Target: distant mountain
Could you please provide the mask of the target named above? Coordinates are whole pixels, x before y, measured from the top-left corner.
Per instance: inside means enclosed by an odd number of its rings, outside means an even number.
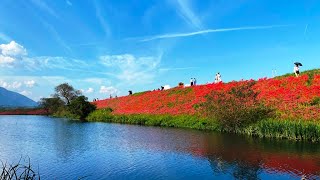
[[[15,92],[7,90],[4,88],[0,87],[0,107],[34,107],[38,105],[36,102],[25,96]]]

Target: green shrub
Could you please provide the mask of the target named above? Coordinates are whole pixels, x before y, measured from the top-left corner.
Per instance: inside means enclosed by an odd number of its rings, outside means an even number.
[[[243,127],[256,122],[273,116],[273,110],[265,106],[257,100],[258,93],[254,92],[251,88],[255,83],[253,80],[252,82],[243,84],[244,85],[234,87],[230,90],[226,92],[213,91],[207,97],[207,101],[203,103],[201,109],[207,118],[211,119],[218,122],[222,126],[225,131],[233,132],[237,131]]]
[[[92,104],[89,102],[88,101],[87,97],[83,96],[79,96],[72,100],[68,106],[67,107],[69,108],[67,108],[70,113],[75,116],[78,116],[80,120],[84,120],[88,115],[96,109],[96,106]]]

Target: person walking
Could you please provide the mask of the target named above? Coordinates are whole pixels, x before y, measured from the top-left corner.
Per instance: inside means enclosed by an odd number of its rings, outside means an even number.
[[[215,77],[215,83],[219,83],[222,82],[221,76],[219,72],[218,72]]]
[[[197,78],[193,78],[194,82],[193,83],[195,87],[197,82],[196,79]]]
[[[193,82],[193,78],[191,78],[190,81],[190,86],[193,86],[194,80]]]
[[[299,78],[300,73],[299,66],[298,64],[295,64],[294,68],[294,72],[297,78],[298,76]]]
[[[214,83],[218,83],[217,74],[216,72],[215,76]]]
[[[217,79],[218,83],[222,82],[221,76],[219,71],[217,74]]]

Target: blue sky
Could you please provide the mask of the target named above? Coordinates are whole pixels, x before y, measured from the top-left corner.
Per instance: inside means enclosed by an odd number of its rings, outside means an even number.
[[[96,98],[102,99],[107,97],[111,94],[126,95],[130,89],[134,92],[156,89],[162,85],[176,86],[180,82],[188,83],[191,77],[197,78],[198,84],[212,82],[216,72],[221,72],[223,81],[268,77],[272,77],[272,70],[276,70],[277,75],[292,72],[293,68],[293,62],[300,61],[304,64],[303,69],[319,68],[320,30],[320,1],[264,0],[259,1],[247,0],[129,0],[122,1],[116,0],[33,0],[21,1],[1,0],[0,10],[0,86],[26,95],[36,101],[53,93],[53,88],[60,83],[67,82],[83,92],[89,99]]]

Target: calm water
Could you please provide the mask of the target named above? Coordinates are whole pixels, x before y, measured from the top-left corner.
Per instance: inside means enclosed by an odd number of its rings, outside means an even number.
[[[300,179],[304,176],[310,179],[320,179],[320,144],[296,143],[285,141],[271,141],[238,136],[181,129],[149,127],[101,123],[82,123],[78,122],[39,116],[0,116],[0,160],[10,162],[17,162],[21,157],[30,157],[32,165],[39,169],[42,179],[77,179],[81,177],[85,179],[236,179]]]

